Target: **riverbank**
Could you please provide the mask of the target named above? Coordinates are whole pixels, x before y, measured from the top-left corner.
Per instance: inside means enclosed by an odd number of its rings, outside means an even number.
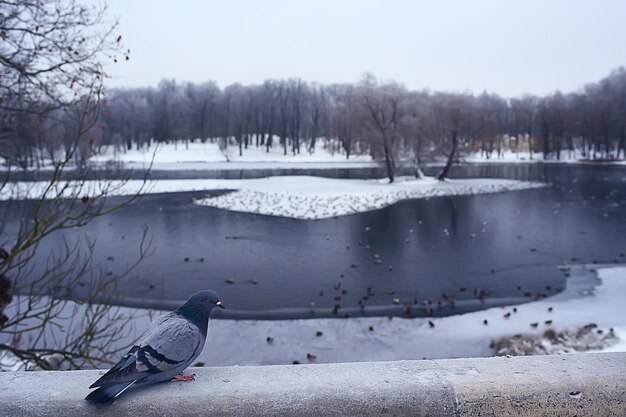
[[[622,165],[626,166],[626,160],[622,159],[594,159],[587,154],[585,155],[578,151],[563,151],[558,159],[555,154],[550,154],[548,159],[544,158],[543,152],[515,152],[507,149],[499,154],[495,151],[489,154],[479,152],[469,153],[461,157],[461,160],[466,163],[483,164],[531,164],[535,163],[556,164],[586,164],[609,165]]]
[[[411,319],[379,317],[371,318],[265,321],[236,321],[212,320],[210,327],[210,342],[198,360],[209,366],[229,365],[278,364],[320,362],[379,361],[409,359],[431,359],[494,356],[496,352],[493,341],[518,334],[540,336],[548,330],[557,331],[579,328],[591,323],[607,333],[612,329],[619,341],[603,347],[608,351],[626,351],[626,306],[623,302],[623,296],[626,292],[626,266],[599,268],[596,273],[584,267],[574,268],[563,292],[552,297],[515,306],[494,307],[486,310],[444,317]],[[227,343],[238,348],[226,350],[210,348],[212,342],[216,347]]]
[[[316,363],[481,357],[494,356],[497,352],[495,341],[507,338],[530,337],[545,339],[544,346],[551,341],[547,333],[572,332],[593,324],[594,331],[614,335],[602,344],[584,344],[583,338],[569,349],[552,349],[551,353],[586,351],[626,352],[626,306],[623,302],[623,296],[626,292],[626,266],[601,267],[597,269],[583,266],[571,267],[571,275],[563,292],[548,298],[514,306],[495,307],[480,311],[444,317],[411,319],[379,317],[340,319],[269,320],[211,320],[208,340],[204,350],[198,359],[199,366],[257,365],[304,363]],[[144,329],[162,312],[120,307],[124,311],[134,315],[133,324],[138,330]],[[21,370],[24,366],[6,357],[1,361],[4,369]],[[536,349],[525,354],[545,354],[547,349]],[[135,338],[130,337],[119,343],[131,343]],[[231,345],[233,349],[222,349]]]
[[[289,147],[286,152],[279,144],[280,138],[274,135],[272,147],[256,146],[254,140],[239,153],[239,146],[234,138],[230,138],[228,146],[224,147],[215,141],[203,142],[199,139],[166,143],[153,143],[149,146],[132,143],[132,149],[128,149],[124,146],[109,145],[100,147],[87,161],[88,166],[97,172],[112,170],[133,171],[142,172],[149,169],[153,171],[235,171],[258,170],[323,170],[373,168],[384,167],[384,161],[374,159],[366,150],[352,149],[348,155],[339,140],[319,139],[311,152],[303,145],[298,153]],[[579,151],[563,150],[558,159],[553,152],[545,159],[542,152],[516,152],[512,150],[504,150],[498,153],[495,150],[489,154],[482,152],[470,152],[457,154],[459,163],[482,164],[570,164],[626,165],[626,159],[595,159],[588,154],[583,154]],[[49,172],[54,169],[53,161],[48,157],[40,157],[36,168],[27,168],[26,171]],[[398,167],[413,167],[414,161],[413,157],[409,156],[395,161]],[[423,166],[439,166],[445,164],[445,158],[438,157],[433,160],[423,162]],[[8,170],[4,161],[0,156],[0,170]],[[64,170],[71,171],[76,169],[71,162]],[[62,157],[62,151],[56,158]]]

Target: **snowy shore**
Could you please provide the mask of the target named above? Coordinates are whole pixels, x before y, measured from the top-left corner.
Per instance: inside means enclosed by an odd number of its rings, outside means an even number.
[[[340,319],[264,320],[211,320],[207,344],[198,361],[204,366],[287,364],[297,361],[301,363],[316,363],[476,357],[492,356],[497,353],[493,341],[522,336],[539,340],[539,348],[527,353],[533,354],[584,351],[626,352],[626,304],[622,301],[626,290],[626,266],[612,266],[593,268],[577,266],[572,268],[564,292],[548,298],[510,307],[497,307],[475,312],[437,318],[421,318],[411,319],[379,317]],[[555,345],[551,337],[544,337],[545,333],[573,332],[594,324],[592,331],[615,335],[598,349],[597,339],[587,347],[584,339],[573,341],[569,350]],[[134,316],[133,324],[137,330],[136,338],[160,312],[116,306],[116,311],[126,311]],[[0,360],[3,369],[21,370],[24,366],[5,355]]]
[[[294,154],[290,147],[285,155],[283,147],[279,145],[279,136],[274,136],[274,146],[268,149],[264,146],[257,147],[252,144],[239,155],[239,149],[234,138],[231,137],[229,146],[222,150],[216,141],[202,143],[199,139],[166,143],[155,143],[150,146],[144,145],[138,148],[135,143],[131,150],[113,146],[104,146],[87,161],[94,170],[123,168],[142,171],[147,169],[171,171],[184,170],[210,170],[219,171],[257,169],[342,169],[379,167],[380,163],[373,160],[371,156],[352,154],[348,157],[339,142],[330,140],[319,140],[313,152],[309,152],[303,144],[301,152]],[[54,165],[49,157],[40,158],[38,170],[49,171],[53,169]],[[4,159],[0,156],[0,171],[7,168]],[[64,153],[60,152],[55,159],[62,159]],[[72,164],[65,169],[75,169]]]
[[[552,154],[550,159],[544,159],[543,153],[539,152],[534,152],[531,156],[530,152],[516,152],[508,150],[500,153],[500,155],[494,151],[488,158],[486,154],[478,152],[472,153],[462,156],[462,161],[466,163],[481,164],[530,164],[534,163],[557,164],[590,164],[613,165],[626,165],[626,160],[607,160],[597,159],[599,160],[590,159],[589,155],[584,155],[579,152],[575,152],[563,151],[559,160]]]
[[[221,196],[194,200],[196,204],[241,212],[305,219],[319,219],[352,214],[379,209],[403,200],[443,196],[493,193],[541,187],[545,184],[501,179],[461,179],[441,181],[428,177],[420,180],[404,177],[391,184],[385,179],[377,180],[358,180],[336,179],[307,176],[282,176],[256,179],[237,180],[211,179],[183,180],[156,180],[144,185],[142,181],[132,180],[124,182],[111,181],[108,196],[119,196],[132,195],[140,190],[148,194],[191,191],[234,190]],[[0,192],[0,200],[18,200],[39,198],[47,186],[47,182],[16,182],[7,184]],[[95,180],[67,185],[61,181],[53,191],[48,193],[47,198],[62,197],[82,186],[80,194],[92,195],[98,193],[102,185]]]
[[[593,323],[607,334],[611,327],[619,340],[616,344],[605,346],[604,351],[626,351],[626,304],[622,301],[626,290],[626,266],[599,268],[597,273],[583,267],[572,268],[565,291],[555,296],[513,307],[497,307],[475,312],[439,318],[408,319],[379,317],[369,318],[292,320],[276,321],[242,321],[212,320],[210,345],[218,346],[227,343],[238,348],[226,350],[207,347],[199,359],[208,366],[228,365],[285,364],[293,362],[337,362],[451,358],[494,356],[492,341],[518,334],[540,336],[547,330],[574,330]],[[267,337],[271,337],[271,343],[267,343]],[[308,358],[307,353],[316,357]]]
[[[251,145],[239,155],[239,149],[237,145],[232,143],[225,149],[220,149],[217,143],[194,141],[154,145],[149,148],[145,146],[123,151],[110,146],[105,148],[97,155],[93,156],[90,160],[97,167],[113,162],[122,164],[124,168],[144,169],[150,166],[155,170],[224,170],[294,168],[299,169],[316,168],[320,169],[333,168],[352,168],[375,167],[379,165],[368,155],[352,155],[347,159],[345,152],[336,141],[320,141],[312,153],[307,151],[303,145],[300,153],[294,154],[290,148],[285,155],[282,147],[278,145],[279,137],[275,135],[274,140],[275,145],[268,150],[265,146],[258,147]]]
[[[290,148],[285,155],[283,148],[278,145],[280,137],[274,136],[275,145],[269,149],[263,146],[256,147],[252,144],[240,154],[235,139],[231,137],[229,146],[222,150],[216,141],[202,143],[199,139],[166,143],[155,143],[149,147],[145,145],[138,148],[134,143],[131,150],[110,145],[102,147],[97,154],[89,158],[89,165],[95,169],[123,168],[142,171],[148,168],[159,171],[196,170],[211,171],[289,169],[337,169],[374,168],[383,166],[383,162],[375,160],[368,154],[360,154],[354,151],[348,158],[339,141],[320,139],[313,152],[307,151],[305,147],[300,148],[302,152],[294,154]],[[517,152],[506,149],[498,154],[495,150],[488,157],[486,153],[474,152],[459,155],[460,160],[465,163],[488,164],[523,164],[536,163],[626,165],[626,160],[607,161],[590,159],[589,155],[578,152],[563,151],[559,160],[554,155],[545,160],[542,153]],[[45,171],[54,168],[50,158],[41,158],[39,170]],[[412,159],[396,161],[399,166],[412,166]],[[443,165],[444,159],[429,163],[433,165]],[[7,168],[0,157],[0,170]],[[66,168],[72,170],[73,165]]]

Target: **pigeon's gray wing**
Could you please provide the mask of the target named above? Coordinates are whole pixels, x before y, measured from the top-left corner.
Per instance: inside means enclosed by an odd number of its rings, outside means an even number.
[[[161,371],[167,371],[180,364],[191,362],[199,355],[205,341],[205,337],[197,326],[178,314],[172,314],[162,318],[156,326],[145,334],[143,338],[138,342],[138,370],[153,371],[157,369]]]
[[[127,382],[148,383],[167,380],[181,372],[199,355],[204,345],[205,339],[199,328],[181,316],[175,313],[170,313],[160,317],[155,326],[145,334],[120,362],[93,384],[90,388]]]

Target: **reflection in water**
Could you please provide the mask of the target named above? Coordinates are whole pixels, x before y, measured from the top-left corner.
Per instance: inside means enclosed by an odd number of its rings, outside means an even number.
[[[516,303],[558,293],[564,286],[565,275],[556,268],[561,262],[624,262],[626,224],[624,168],[614,167],[540,165],[483,165],[456,167],[452,173],[454,177],[494,177],[549,182],[552,187],[489,195],[446,197],[407,201],[377,211],[331,219],[307,221],[239,213],[192,205],[192,198],[204,197],[204,192],[152,195],[108,217],[95,220],[87,228],[65,232],[65,237],[71,240],[84,233],[97,238],[96,257],[114,275],[135,257],[143,225],[149,225],[155,253],[139,267],[132,282],[119,282],[119,288],[129,304],[170,306],[180,303],[196,290],[210,288],[217,290],[230,307],[225,313],[231,317],[342,317],[346,315],[447,315],[494,305]],[[61,241],[59,234],[41,246],[38,268]],[[372,169],[358,170],[324,170],[327,176],[356,177],[372,173]],[[202,175],[202,171],[177,175]]]

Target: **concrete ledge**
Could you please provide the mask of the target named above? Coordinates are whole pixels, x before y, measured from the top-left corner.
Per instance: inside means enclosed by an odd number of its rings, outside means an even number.
[[[102,407],[89,406],[83,399],[89,391],[87,387],[104,371],[0,373],[0,416],[80,416],[103,415],[114,417],[125,415],[144,416],[227,415],[238,416],[261,415],[299,415],[303,416],[374,415],[484,416],[501,415],[528,416],[626,416],[626,353],[605,353],[552,356],[332,364],[314,365],[207,368],[195,368],[189,371],[196,374],[196,382],[165,383],[126,392],[115,404]]]

